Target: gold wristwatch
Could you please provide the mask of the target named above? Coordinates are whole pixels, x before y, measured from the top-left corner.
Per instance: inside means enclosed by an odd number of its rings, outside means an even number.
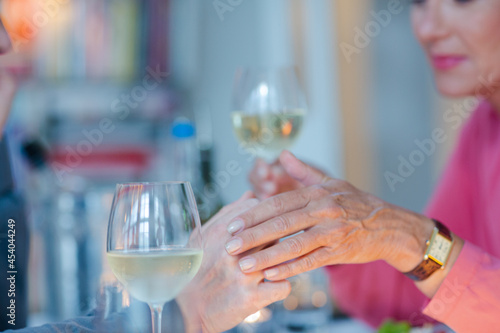
[[[435,226],[430,239],[426,241],[427,247],[424,256],[423,261],[411,271],[404,274],[415,281],[422,281],[426,279],[439,269],[444,269],[444,268],[452,249],[454,241],[450,231],[448,228],[438,221],[433,219]]]

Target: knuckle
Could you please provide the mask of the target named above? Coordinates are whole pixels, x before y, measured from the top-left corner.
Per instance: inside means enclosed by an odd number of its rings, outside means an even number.
[[[332,215],[338,215],[341,211],[341,207],[339,206],[343,201],[344,200],[342,196],[342,198],[339,198],[340,195],[336,195],[338,196],[329,196],[327,200],[326,201],[326,207],[325,207],[328,213],[330,213]]]
[[[301,270],[304,271],[308,271],[314,269],[315,265],[315,259],[310,256],[306,256],[302,258],[301,263]]]
[[[266,267],[268,266],[271,260],[271,257],[267,251],[261,251],[259,254],[255,255],[255,257],[257,262],[257,266],[261,266]]]
[[[274,233],[277,234],[281,234],[279,235],[286,234],[290,227],[291,227],[289,219],[283,216],[279,216],[274,220],[273,225]]]
[[[329,192],[325,187],[324,185],[320,184],[316,184],[311,186],[310,187],[311,191],[314,197],[319,197],[324,196],[329,194]]]
[[[320,264],[326,263],[328,261],[329,257],[329,253],[326,251],[322,251],[318,253],[317,254],[318,260]]]
[[[327,246],[329,243],[329,233],[328,231],[324,231],[318,230],[318,231],[314,233],[314,238],[315,242],[322,246]]]
[[[339,205],[333,196],[329,195],[329,196],[322,199],[323,200],[318,201],[316,207],[314,207],[314,211],[313,216],[318,216],[322,217],[335,218],[341,215],[343,211],[343,210]]]
[[[280,267],[278,276],[286,278],[290,277],[294,275],[293,272],[293,268],[291,264],[287,264]]]
[[[296,237],[293,237],[287,240],[288,250],[290,254],[295,255],[299,255],[303,253],[304,247],[303,241]]]
[[[347,199],[346,195],[342,193],[337,194],[333,195],[333,199],[336,205],[340,205],[344,204]]]
[[[273,197],[271,200],[271,206],[274,212],[278,214],[281,214],[283,211],[284,213],[284,204],[280,197]]]
[[[245,234],[240,236],[244,241],[244,244],[246,244],[249,246],[254,246],[256,243],[258,239],[258,238],[253,231],[247,231]]]

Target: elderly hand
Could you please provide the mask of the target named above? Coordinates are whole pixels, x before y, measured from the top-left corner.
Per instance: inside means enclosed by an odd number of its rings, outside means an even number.
[[[264,280],[263,271],[255,271],[249,274],[242,273],[238,265],[239,256],[229,256],[224,249],[224,245],[229,237],[226,230],[229,223],[234,217],[257,205],[258,201],[250,191],[236,202],[225,207],[202,228],[202,234],[204,238],[204,258],[198,273],[177,300],[185,319],[186,332],[220,332],[225,331],[237,325],[245,318],[272,303],[286,298],[290,292],[291,288],[289,281],[270,282]]]
[[[234,235],[226,244],[226,249],[229,254],[239,256],[247,251],[270,243],[282,238],[293,235],[282,242],[241,258],[239,262],[242,271],[249,273],[265,270],[264,274],[267,280],[281,280],[326,265],[353,263],[364,263],[383,259],[401,272],[410,271],[419,263],[425,250],[425,241],[432,232],[434,226],[432,221],[423,216],[389,204],[367,193],[361,191],[344,181],[330,178],[298,160],[290,152],[283,152],[280,158],[282,164],[290,175],[306,187],[270,198],[234,218],[228,228],[229,232]]]
[[[253,190],[259,199],[266,199],[275,195],[304,187],[302,184],[290,176],[284,169],[279,160],[270,165],[261,159],[257,159],[253,168],[249,174],[248,179],[253,188]]]

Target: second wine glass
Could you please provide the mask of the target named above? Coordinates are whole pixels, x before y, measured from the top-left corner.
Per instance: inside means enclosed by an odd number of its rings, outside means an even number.
[[[307,111],[307,104],[294,67],[284,67],[271,69],[239,69],[236,74],[233,90],[233,111],[231,115],[233,128],[238,139],[245,149],[268,162],[273,162],[279,155],[283,149],[288,149],[298,137],[304,122]]]

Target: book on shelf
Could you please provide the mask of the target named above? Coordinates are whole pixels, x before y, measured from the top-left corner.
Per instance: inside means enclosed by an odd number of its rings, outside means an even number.
[[[31,45],[25,49],[32,53],[34,74],[37,78],[53,80],[106,80],[122,82],[130,82],[141,78],[146,72],[147,66],[165,71],[168,65],[168,34],[169,0],[74,0],[61,3],[48,11],[37,0],[26,0],[33,5],[20,7],[15,0],[5,0],[1,7],[7,7],[7,13],[16,10],[16,14],[6,18],[11,35]],[[32,19],[45,15],[46,20],[42,22]]]

